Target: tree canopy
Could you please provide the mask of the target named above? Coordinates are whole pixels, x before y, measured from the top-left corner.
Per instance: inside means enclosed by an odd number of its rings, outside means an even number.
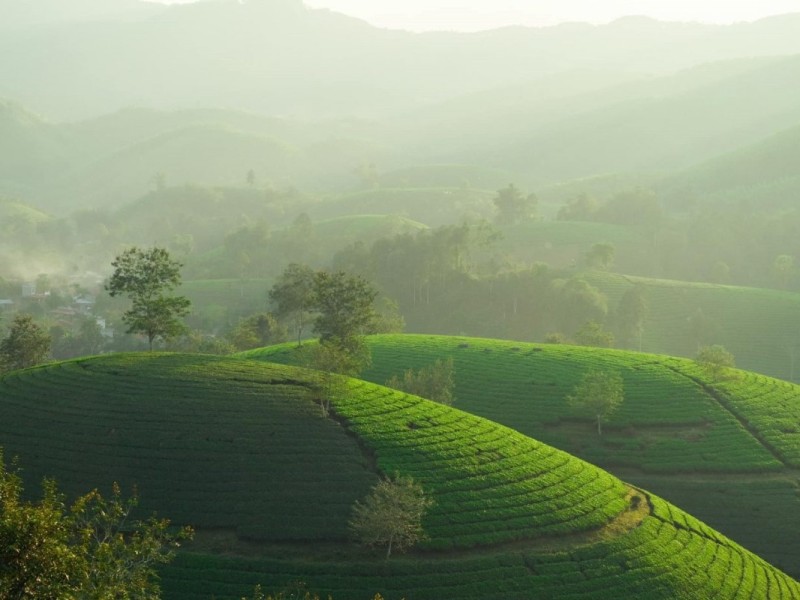
[[[51,343],[51,337],[38,325],[34,322],[31,315],[17,314],[14,319],[8,334],[4,339],[0,340],[0,373],[4,370],[12,370],[25,368],[39,364],[45,361],[50,351]]]
[[[713,381],[719,381],[723,379],[728,375],[729,369],[735,367],[735,362],[733,354],[726,350],[724,346],[720,345],[701,346],[695,358],[695,362],[704,370]]]
[[[574,407],[587,412],[595,418],[597,426],[598,435],[602,435],[602,423],[623,403],[623,381],[621,375],[617,372],[591,370],[584,375],[581,381],[567,398],[568,403]]]
[[[186,329],[179,319],[188,314],[191,303],[186,297],[166,294],[180,285],[180,262],[173,260],[166,249],[157,247],[146,249],[132,247],[116,257],[112,264],[114,271],[105,288],[112,297],[126,293],[132,302],[132,307],[123,314],[123,321],[128,327],[127,333],[141,333],[147,335],[149,347],[152,350],[154,340],[158,337],[169,339],[182,333]]]
[[[191,529],[185,528],[176,533],[169,532],[169,521],[153,517],[145,522],[128,522],[137,498],[123,499],[118,486],[114,485],[111,497],[107,500],[96,489],[81,497],[68,506],[52,480],[44,480],[42,498],[37,501],[25,500],[21,478],[15,471],[7,468],[0,448],[0,598],[20,600],[62,600],[66,598],[124,598],[130,600],[152,600],[160,597],[157,567],[171,560],[180,541],[191,536]]]
[[[386,382],[387,386],[429,399],[447,405],[452,405],[455,400],[454,391],[455,384],[453,358],[437,359],[433,364],[423,367],[416,371],[412,369],[405,370],[402,377],[393,376]]]
[[[386,558],[390,558],[393,548],[401,551],[412,546],[425,538],[422,520],[433,501],[425,496],[423,488],[410,477],[396,476],[392,478],[383,478],[373,488],[363,502],[357,501],[354,506],[350,527],[357,540],[368,546],[387,546]]]

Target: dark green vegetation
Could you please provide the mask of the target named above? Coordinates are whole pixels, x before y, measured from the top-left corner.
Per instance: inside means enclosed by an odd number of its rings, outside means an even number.
[[[420,335],[383,335],[368,338],[374,365],[361,376],[379,383],[410,368],[418,368],[442,358],[453,358],[458,408],[503,424],[602,466],[669,499],[787,571],[796,574],[800,548],[794,533],[800,506],[795,470],[800,466],[800,441],[797,424],[800,420],[800,388],[792,384],[739,370],[736,378],[714,383],[694,361],[646,354],[590,348]],[[593,418],[570,406],[565,399],[588,370],[616,370],[623,376],[625,401],[603,426],[603,435],[599,437]],[[284,362],[293,360],[291,347],[284,345],[250,352],[246,356]]]
[[[95,489],[68,505],[52,480],[43,483],[44,490],[41,499],[30,501],[24,495],[20,476],[16,470],[8,468],[0,447],[0,597],[9,600],[58,600],[70,598],[126,598],[130,600],[148,600],[159,597],[157,566],[169,562],[174,556],[172,549],[192,533],[190,528],[184,528],[175,535],[169,533],[169,521],[153,517],[146,522],[130,520],[137,499],[124,500],[116,484],[107,500]]]
[[[307,373],[294,368],[238,359],[147,353],[88,358],[11,373],[0,380],[0,439],[10,455],[19,455],[31,481],[55,472],[67,492],[117,479],[123,486],[138,484],[143,513],[156,508],[177,523],[190,523],[197,529],[197,541],[163,572],[166,598],[236,598],[249,594],[258,581],[273,590],[301,577],[314,589],[341,598],[370,598],[378,591],[388,598],[491,598],[522,597],[599,598],[644,595],[649,598],[800,597],[799,585],[701,523],[655,497],[644,498],[612,476],[558,450],[479,417],[369,383],[349,380],[350,393],[332,404],[334,419],[322,418],[308,393]],[[393,558],[389,564],[347,543],[347,522],[353,502],[364,497],[381,472],[412,476],[435,502],[422,522],[429,538],[412,556]]]

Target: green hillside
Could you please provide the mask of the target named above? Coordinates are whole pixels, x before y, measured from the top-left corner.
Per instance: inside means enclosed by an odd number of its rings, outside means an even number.
[[[642,337],[643,350],[673,355],[693,357],[700,345],[721,344],[735,355],[737,366],[794,382],[800,373],[800,324],[796,323],[800,307],[800,294],[778,290],[633,277],[608,273],[595,272],[584,275],[586,279],[609,297],[609,306],[616,306],[624,292],[636,285],[643,286],[649,306]]]
[[[611,470],[618,475],[664,496],[789,572],[798,573],[800,546],[794,533],[800,525],[800,505],[795,470],[800,464],[800,387],[744,371],[737,380],[715,385],[708,381],[692,361],[656,355],[590,348],[423,335],[384,335],[368,337],[374,364],[363,376],[370,381],[383,382],[406,369],[423,367],[442,357],[453,357],[455,367],[457,407],[500,423]],[[592,419],[569,407],[565,399],[587,369],[620,370],[625,386],[625,401],[605,427],[607,433],[598,437]],[[291,344],[247,352],[248,357],[282,362],[293,360]]]
[[[285,173],[292,172],[295,166],[293,159],[298,150],[280,140],[211,124],[198,124],[165,132],[154,137],[117,150],[92,164],[76,170],[61,182],[77,198],[81,198],[82,206],[115,206],[136,198],[155,186],[154,177],[161,173],[165,182],[174,185],[189,184],[244,184],[249,170],[253,170],[263,177],[285,183]]]
[[[258,581],[273,590],[301,578],[314,589],[337,598],[370,598],[378,591],[389,600],[439,598],[710,598],[800,598],[800,585],[752,554],[659,498],[631,489],[611,475],[547,445],[479,417],[361,381],[349,380],[347,397],[333,402],[333,418],[323,418],[309,393],[308,373],[299,369],[232,358],[155,353],[115,355],[82,359],[7,374],[0,381],[0,441],[8,456],[18,455],[28,481],[52,474],[70,495],[118,480],[126,490],[137,484],[143,514],[155,509],[179,523],[192,523],[198,537],[164,573],[165,598],[240,598]],[[436,503],[423,522],[430,538],[409,556],[384,561],[348,544],[345,525],[353,501],[362,497],[381,472],[413,475]]]
[[[800,179],[796,167],[800,158],[800,127],[794,127],[770,136],[764,140],[702,163],[666,179],[662,184],[666,191],[678,195],[692,194],[706,200],[724,201],[733,206],[742,203],[761,208],[765,207],[786,209],[794,207],[793,201],[800,189]]]

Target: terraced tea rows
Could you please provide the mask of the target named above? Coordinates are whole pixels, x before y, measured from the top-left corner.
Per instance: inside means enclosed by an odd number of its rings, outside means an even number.
[[[307,561],[279,559],[236,559],[183,554],[167,571],[169,596],[176,598],[193,598],[199,593],[213,593],[218,598],[238,598],[257,582],[269,581],[274,589],[298,580],[313,581],[316,590],[337,598],[367,599],[378,591],[388,600],[437,600],[444,598],[487,600],[514,598],[555,598],[567,600],[592,599],[646,598],[655,600],[724,598],[749,599],[788,599],[800,597],[798,584],[728,539],[660,499],[652,497],[652,512],[635,530],[607,541],[573,548],[567,551],[543,552],[532,549],[510,549],[494,553],[462,556],[457,559],[434,555],[379,564],[361,560],[310,565]]]
[[[455,365],[457,407],[503,424],[596,463],[675,502],[788,571],[800,575],[800,543],[791,528],[774,519],[774,514],[800,515],[800,502],[794,470],[800,457],[800,387],[755,374],[740,372],[740,378],[718,384],[708,381],[692,361],[630,352],[437,336],[401,335],[369,337],[374,366],[363,377],[380,383],[408,368],[419,368],[439,358],[452,357]],[[569,408],[564,400],[584,372],[591,368],[620,370],[625,382],[625,401],[598,437],[589,417]],[[292,345],[250,352],[250,356],[285,362],[292,361]],[[761,494],[762,485],[781,491],[775,494]],[[730,483],[730,493],[720,492]],[[719,499],[709,504],[705,498]]]
[[[333,402],[333,418],[323,418],[308,392],[307,374],[300,369],[231,358],[156,354],[136,354],[88,358],[12,373],[0,379],[0,443],[9,455],[19,455],[28,479],[52,473],[71,494],[118,479],[125,487],[138,482],[145,513],[154,510],[198,529],[199,546],[180,553],[177,562],[164,570],[165,598],[242,598],[258,582],[274,590],[301,578],[313,589],[340,599],[369,598],[379,591],[387,598],[616,598],[634,595],[651,598],[708,598],[723,590],[722,598],[800,598],[800,586],[742,548],[655,497],[633,506],[630,489],[608,473],[505,427],[467,413],[362,381],[350,380],[348,397]],[[413,475],[436,503],[423,521],[429,537],[412,556],[387,562],[355,548],[346,539],[346,522],[353,500],[363,497],[379,471]],[[213,540],[228,535],[232,546]],[[253,557],[236,556],[244,547]]]
[[[105,490],[116,480],[127,490],[136,484],[142,497],[143,514],[155,510],[177,521],[208,528],[234,528],[247,537],[267,540],[344,538],[351,505],[376,481],[355,441],[344,435],[336,424],[316,417],[318,409],[302,396],[305,389],[292,383],[292,373],[282,368],[264,371],[243,368],[238,362],[207,358],[124,356],[74,361],[7,375],[0,386],[0,442],[8,456],[19,455],[31,483],[46,475],[55,476],[67,492],[76,494],[94,486]]]
[[[775,290],[642,278],[596,272],[584,276],[609,297],[609,306],[614,307],[627,289],[640,284],[646,291],[649,307],[649,315],[644,325],[643,350],[666,354],[691,357],[696,353],[698,344],[722,344],[735,355],[739,367],[792,381],[800,376],[800,330],[794,325],[800,312],[800,294]]]
[[[507,425],[535,438],[573,452],[588,460],[606,465],[634,467],[650,471],[704,471],[781,470],[783,464],[749,432],[732,413],[726,410],[696,382],[666,366],[665,357],[626,352],[612,352],[596,349],[421,335],[415,336],[400,335],[369,338],[374,366],[362,375],[369,381],[382,382],[406,369],[429,365],[439,357],[452,357],[455,365],[457,407]],[[607,435],[600,437],[592,433],[591,420],[566,404],[565,399],[584,373],[591,369],[618,370],[624,378],[625,401],[609,423]],[[294,345],[288,344],[244,354],[249,357],[286,362],[292,362]]]
[[[336,412],[347,420],[351,428],[376,454],[378,466],[384,473],[401,472],[411,475],[431,492],[437,503],[426,521],[426,530],[431,539],[425,546],[436,549],[490,544],[545,535],[565,534],[600,526],[625,510],[625,488],[618,480],[572,457],[491,422],[411,396],[361,383],[347,399],[337,402]]]

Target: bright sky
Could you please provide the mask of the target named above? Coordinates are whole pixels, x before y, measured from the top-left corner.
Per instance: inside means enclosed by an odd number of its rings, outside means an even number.
[[[755,20],[767,16],[800,11],[800,0],[304,0],[311,7],[323,7],[361,18],[377,26],[419,31],[435,29],[472,31],[516,24],[535,26],[551,25],[566,21],[580,21],[596,23],[605,23],[625,15],[647,15],[661,20],[724,23]]]
[[[771,15],[800,12],[800,0],[303,0],[307,5],[316,8],[326,8],[363,19],[377,26],[417,31],[432,30],[449,30],[472,31],[511,25],[545,26],[567,21],[606,23],[622,16],[633,15],[645,15],[667,21],[697,21],[713,23],[731,23],[739,21],[751,21]],[[159,0],[168,3],[188,2],[193,0]]]

